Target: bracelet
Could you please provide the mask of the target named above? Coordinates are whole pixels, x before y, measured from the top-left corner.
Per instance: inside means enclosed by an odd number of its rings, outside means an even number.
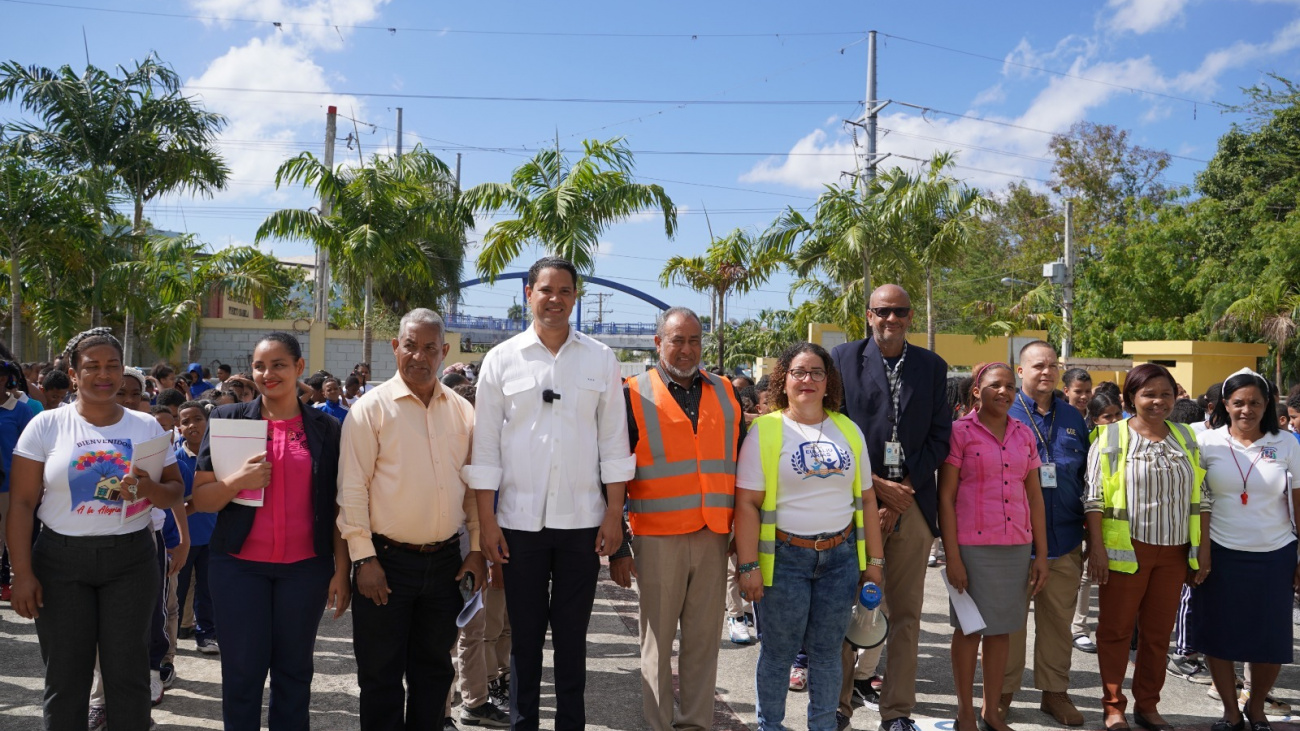
[[[352,562],[352,566],[354,570],[359,568],[365,564],[377,559],[377,556],[373,556],[368,557]]]
[[[872,566],[885,567],[885,558],[876,558],[872,557],[868,559],[868,565]]]
[[[738,573],[742,574],[750,572],[759,568],[760,566],[759,561],[755,561],[743,564],[738,567]]]

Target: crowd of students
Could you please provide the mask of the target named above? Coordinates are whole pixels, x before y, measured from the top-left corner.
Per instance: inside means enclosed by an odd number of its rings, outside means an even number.
[[[956,728],[1005,731],[1028,666],[1044,713],[1064,726],[1085,723],[1069,694],[1072,651],[1098,653],[1105,728],[1129,728],[1123,684],[1134,649],[1132,721],[1145,729],[1168,729],[1158,707],[1166,675],[1208,680],[1224,711],[1214,731],[1264,731],[1282,703],[1269,696],[1281,665],[1292,661],[1292,610],[1298,573],[1292,480],[1300,469],[1300,394],[1280,403],[1277,387],[1245,369],[1192,402],[1162,365],[1140,364],[1117,386],[1062,367],[1046,341],[1025,345],[1016,365],[989,362],[954,380],[938,355],[906,342],[912,314],[907,292],[889,284],[870,294],[867,337],[827,351],[809,342],[791,346],[759,384],[702,370],[703,327],[688,308],[666,310],[656,331],[657,365],[624,380],[611,350],[568,326],[579,278],[571,263],[546,257],[530,269],[527,292],[534,325],[489,353],[480,367],[442,367],[447,352],[441,317],[423,308],[406,314],[392,343],[398,374],[375,386],[364,363],[344,380],[322,371],[308,376],[294,336],[270,332],[255,346],[247,379],[221,366],[215,387],[195,363],[181,377],[165,365],[146,375],[121,363],[122,346],[103,328],[74,337],[53,370],[66,367],[71,395],[53,402],[14,363],[0,420],[7,494],[0,499],[13,574],[8,596],[19,615],[35,619],[45,671],[44,715],[47,729],[148,728],[149,709],[175,680],[176,641],[192,635],[198,651],[221,656],[223,725],[237,731],[260,728],[267,676],[272,730],[308,727],[314,642],[323,609],[336,620],[351,609],[363,728],[539,727],[543,644],[552,635],[557,729],[584,726],[586,635],[602,556],[615,582],[639,590],[643,715],[655,730],[711,728],[719,638],[761,643],[755,679],[759,728],[784,729],[786,693],[807,690],[811,731],[844,731],[859,705],[879,711],[881,731],[911,731],[926,566],[941,566],[955,601],[973,600],[983,625],[969,625],[952,609],[951,661],[957,696]],[[266,451],[218,480],[208,427],[216,418],[266,421]],[[844,640],[858,590],[869,581],[883,587],[891,633],[877,648],[857,649]],[[173,442],[157,475],[131,466],[134,447],[169,433]],[[460,607],[480,590],[483,608],[459,626]],[[1091,586],[1099,586],[1095,638],[1088,629]],[[1026,642],[1030,605],[1036,626],[1032,664]],[[678,630],[682,638],[676,684],[670,659]],[[452,685],[459,670],[461,711],[452,717]],[[974,700],[976,666],[983,668],[981,705]],[[57,391],[60,379],[33,373]]]

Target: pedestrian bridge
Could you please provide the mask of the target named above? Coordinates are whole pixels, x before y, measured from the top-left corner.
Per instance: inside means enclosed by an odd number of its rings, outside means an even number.
[[[530,321],[490,317],[477,317],[454,314],[445,318],[448,330],[460,333],[462,345],[466,347],[472,344],[497,344],[521,332],[529,325]],[[579,325],[574,321],[571,326],[615,349],[630,349],[653,350],[656,324],[652,323],[627,323],[589,322]]]

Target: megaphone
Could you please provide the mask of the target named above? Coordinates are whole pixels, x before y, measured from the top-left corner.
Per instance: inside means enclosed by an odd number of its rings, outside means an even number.
[[[883,596],[880,587],[872,581],[863,586],[859,596],[859,601],[855,603],[845,639],[855,650],[870,649],[879,646],[886,640],[889,630],[888,617],[879,609]]]

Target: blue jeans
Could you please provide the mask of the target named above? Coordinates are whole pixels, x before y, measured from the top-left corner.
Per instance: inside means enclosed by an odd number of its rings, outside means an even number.
[[[797,547],[785,542],[777,542],[772,586],[765,589],[763,598],[756,606],[765,627],[756,672],[758,722],[760,731],[783,731],[791,663],[802,647],[808,655],[809,685],[808,727],[810,731],[835,731],[838,701],[842,672],[840,655],[860,576],[853,534],[845,541],[827,552]]]
[[[217,621],[221,627],[222,711],[225,731],[258,731],[261,727],[263,689],[269,672],[271,682],[268,725],[270,731],[308,731],[315,638],[324,611],[334,567],[332,556],[319,556],[288,564],[249,561],[214,552],[209,557],[209,578]]]
[[[193,600],[194,632],[195,639],[216,640],[217,636],[208,576],[209,558],[209,545],[191,546],[186,564],[176,577],[178,584],[178,602],[182,612],[187,602]]]

